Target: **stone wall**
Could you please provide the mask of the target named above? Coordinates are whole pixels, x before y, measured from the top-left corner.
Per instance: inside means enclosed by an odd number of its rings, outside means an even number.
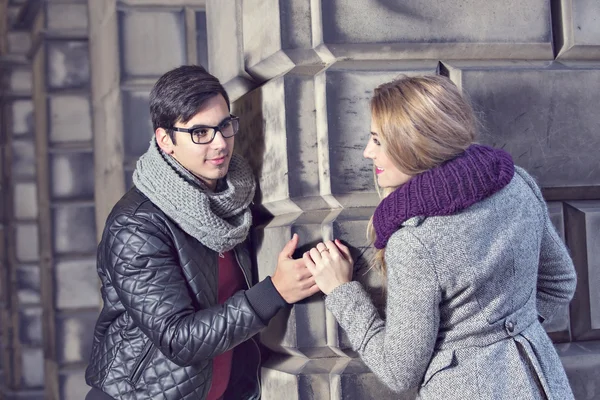
[[[377,304],[382,304],[379,278],[364,267],[372,253],[363,237],[367,222],[377,201],[370,162],[361,158],[370,127],[368,103],[374,87],[399,75],[434,73],[447,75],[468,94],[482,123],[481,142],[509,150],[517,164],[531,172],[542,186],[554,224],[572,252],[580,279],[574,301],[545,325],[561,356],[578,399],[600,397],[600,344],[596,289],[599,274],[595,253],[599,244],[597,219],[600,202],[600,172],[595,149],[600,148],[600,123],[594,110],[600,99],[600,30],[600,4],[592,1],[467,2],[439,1],[258,1],[228,1],[226,16],[219,0],[208,1],[210,68],[238,98],[234,108],[246,126],[235,144],[252,162],[260,182],[262,210],[275,217],[266,221],[256,230],[257,269],[261,278],[273,272],[277,251],[295,231],[301,238],[301,251],[323,239],[339,238],[353,244],[359,261],[356,277],[369,287]],[[324,399],[395,398],[369,372],[351,350],[344,335],[317,295],[274,320],[260,338],[276,353],[263,368],[265,398]],[[239,25],[233,31],[225,21],[236,21]],[[211,23],[213,17],[225,23]]]
[[[573,255],[579,277],[576,298],[545,326],[558,349],[578,400],[600,397],[600,257],[600,169],[597,162],[600,122],[595,113],[600,100],[600,4],[595,0],[465,1],[303,0],[0,0],[0,177],[0,399],[81,399],[87,390],[83,378],[94,322],[100,305],[94,255],[99,232],[112,205],[131,184],[131,172],[151,137],[147,94],[159,75],[180,64],[201,63],[222,80],[242,121],[242,129],[235,147],[250,160],[261,186],[256,198],[259,223],[254,232],[258,278],[272,274],[277,253],[294,231],[301,236],[300,252],[319,241],[336,237],[351,243],[357,264],[355,276],[368,287],[377,305],[384,305],[380,280],[367,268],[372,252],[364,237],[367,222],[378,201],[370,163],[361,157],[370,128],[368,102],[374,87],[401,74],[446,74],[468,93],[483,124],[481,141],[507,150],[540,181],[554,223]],[[273,353],[262,370],[264,399],[397,399],[373,376],[351,349],[347,339],[317,295],[278,315],[260,337]]]

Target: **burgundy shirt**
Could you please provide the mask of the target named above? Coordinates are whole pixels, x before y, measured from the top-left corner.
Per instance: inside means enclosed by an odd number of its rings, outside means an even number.
[[[244,275],[235,258],[233,251],[222,253],[223,257],[218,258],[218,301],[221,305],[236,292],[245,288],[245,280]],[[207,400],[218,400],[222,398],[227,388],[230,377],[233,353],[233,349],[217,356],[213,360],[213,373],[211,385],[208,395]]]

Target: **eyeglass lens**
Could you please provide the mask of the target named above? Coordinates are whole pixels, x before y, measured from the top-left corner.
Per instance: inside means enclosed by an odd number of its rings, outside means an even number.
[[[216,134],[215,130],[212,128],[197,128],[192,131],[192,137],[194,142],[200,144],[211,142]],[[220,126],[219,130],[224,138],[228,138],[234,136],[237,132],[239,128],[239,121],[236,119],[232,119],[227,121]]]

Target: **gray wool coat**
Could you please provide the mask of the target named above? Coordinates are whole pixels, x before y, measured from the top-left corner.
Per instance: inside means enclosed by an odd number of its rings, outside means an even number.
[[[572,298],[576,284],[574,266],[565,246],[551,224],[541,193],[534,181],[524,170],[517,167],[514,178],[506,187],[490,197],[458,213],[448,216],[411,218],[390,238],[385,251],[388,286],[386,318],[382,319],[360,283],[352,282],[340,286],[330,293],[325,302],[366,364],[382,382],[397,392],[417,390],[421,399],[547,399],[560,400],[572,399],[573,395],[560,360],[540,321],[549,317]]]

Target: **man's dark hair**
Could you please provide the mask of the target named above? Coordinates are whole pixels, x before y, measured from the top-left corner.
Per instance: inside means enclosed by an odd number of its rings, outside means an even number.
[[[201,65],[185,65],[174,69],[161,76],[154,86],[150,94],[150,112],[154,131],[159,128],[165,129],[175,144],[175,133],[171,129],[176,122],[187,123],[209,99],[219,94],[223,96],[229,109],[230,105],[229,97],[217,78],[207,72]]]

